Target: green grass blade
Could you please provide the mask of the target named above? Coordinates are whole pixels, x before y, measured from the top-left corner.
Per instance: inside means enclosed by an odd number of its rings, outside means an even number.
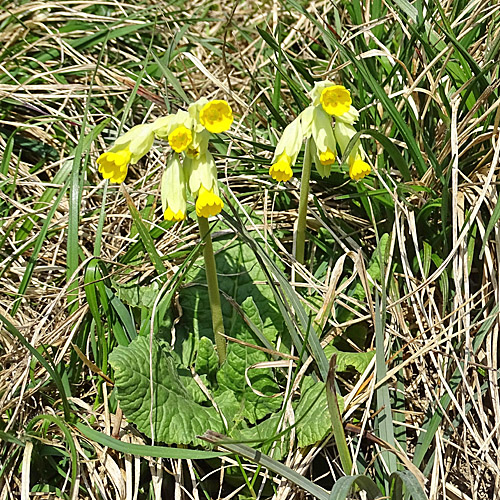
[[[329,500],[329,495],[325,490],[311,481],[305,478],[300,474],[288,467],[260,452],[246,445],[235,443],[225,436],[208,430],[201,438],[220,447],[222,447],[232,452],[264,467],[287,479],[296,485],[300,487],[318,499],[323,500]]]
[[[404,485],[406,490],[407,496],[408,498],[412,498],[414,500],[428,500],[426,495],[422,489],[421,485],[413,474],[410,471],[406,470],[404,471],[396,471],[391,474],[390,479],[391,483],[394,480],[396,489],[400,490],[402,485]],[[395,495],[393,495],[393,500],[404,500],[401,494],[399,498]]]
[[[164,275],[168,272],[160,256],[157,251],[149,231],[146,227],[138,210],[123,184],[122,185],[122,191],[125,197],[133,220],[136,225],[139,235],[146,250],[156,270],[159,275]]]
[[[59,390],[62,401],[64,411],[65,419],[68,420],[71,418],[71,412],[68,400],[69,394],[67,394],[65,386],[55,367],[48,363],[46,359],[30,344],[13,324],[4,316],[0,313],[0,320],[4,325],[5,329],[23,345],[37,359],[47,372],[54,382]]]
[[[367,496],[370,500],[380,498],[386,498],[378,488],[374,481],[367,476],[363,475],[356,475],[352,476],[346,476],[337,480],[332,489],[328,500],[347,500],[350,496],[351,491],[356,485],[362,490],[366,492]]]
[[[26,428],[26,433],[28,436],[37,421],[45,420],[58,426],[64,435],[70,451],[71,461],[71,485],[70,498],[73,498],[73,489],[76,485],[76,481],[78,472],[78,455],[73,437],[69,429],[63,420],[54,415],[43,414],[35,417],[29,422]]]
[[[47,214],[39,235],[34,246],[33,250],[25,270],[18,292],[19,296],[14,303],[10,313],[12,317],[16,314],[22,302],[23,297],[30,282],[34,271],[38,255],[45,241],[50,223],[62,199],[66,192],[69,183],[68,179],[62,187],[54,203]]]
[[[195,450],[157,446],[141,445],[123,442],[119,440],[95,430],[82,423],[78,423],[74,425],[84,436],[102,445],[121,452],[137,456],[158,458],[187,459],[193,460],[200,459],[208,459],[220,457],[225,455],[224,453],[199,450]]]

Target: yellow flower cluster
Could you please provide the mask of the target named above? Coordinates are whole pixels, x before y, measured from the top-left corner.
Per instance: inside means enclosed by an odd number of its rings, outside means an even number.
[[[295,163],[304,139],[308,139],[312,136],[314,147],[314,157],[316,168],[322,177],[328,176],[331,170],[331,166],[336,160],[337,142],[343,155],[356,130],[353,125],[357,121],[359,113],[352,105],[350,93],[344,86],[335,84],[329,81],[317,83],[311,93],[312,104],[301,112],[299,116],[286,127],[276,147],[269,173],[276,181],[287,181],[293,176],[292,167]],[[360,180],[371,172],[370,165],[364,161],[366,155],[358,139],[347,159],[350,177],[354,180]],[[335,117],[335,125],[332,124],[332,117]]]
[[[233,120],[232,109],[225,100],[209,100],[202,98],[189,106],[188,111],[180,110],[176,113],[159,118],[153,124],[145,124],[134,127],[125,134],[117,139],[110,150],[100,155],[97,161],[100,173],[112,182],[119,183],[123,182],[127,174],[129,164],[134,164],[151,149],[155,138],[166,139],[173,151],[168,160],[162,177],[161,188],[162,207],[165,219],[178,222],[186,218],[187,196],[189,191],[196,199],[196,212],[198,216],[207,218],[221,212],[223,203],[219,195],[215,160],[208,150],[210,133],[219,133],[229,130]]]

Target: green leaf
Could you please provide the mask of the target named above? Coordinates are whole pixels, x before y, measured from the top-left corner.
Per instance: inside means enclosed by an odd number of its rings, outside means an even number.
[[[329,500],[347,500],[352,489],[355,485],[366,492],[369,499],[386,498],[380,491],[372,479],[364,475],[357,475],[353,476],[349,476],[341,477],[334,485],[330,494]]]
[[[211,375],[215,374],[218,367],[218,358],[215,349],[214,345],[210,339],[206,337],[202,337],[198,344],[198,349],[196,358],[195,367],[196,372],[200,375],[204,374],[210,377]]]
[[[134,307],[144,307],[149,309],[153,307],[156,298],[160,288],[159,282],[155,280],[149,285],[141,285],[134,281],[124,284],[113,282],[113,285],[116,289],[117,295],[122,302]]]
[[[272,370],[268,368],[249,369],[247,373],[251,386],[249,386],[245,377],[245,371],[254,364],[269,361],[268,355],[261,351],[232,342],[228,347],[227,358],[217,374],[217,380],[220,386],[231,390],[244,406],[244,416],[251,424],[280,409],[282,402],[282,396],[275,397],[280,391],[279,387],[274,378]],[[245,328],[242,318],[238,317],[233,325],[238,331],[238,338],[249,343],[254,343],[253,335]],[[252,298],[248,297],[243,303],[243,309],[250,312],[255,316],[258,312]],[[257,392],[266,395],[261,397]]]
[[[221,292],[221,304],[226,334],[241,340],[242,331],[249,331],[236,308],[244,302],[248,297],[252,297],[257,311],[247,303],[250,310],[246,314],[254,316],[257,312],[261,319],[262,327],[254,321],[266,339],[272,342],[281,328],[282,319],[275,302],[272,290],[266,283],[266,275],[262,270],[252,250],[237,240],[228,244],[226,240],[213,241],[219,285]],[[213,340],[212,323],[206,320],[206,311],[210,311],[203,259],[199,259],[187,273],[186,286],[179,291],[179,300],[183,313],[176,332],[182,341],[182,346],[176,346],[176,350],[182,349],[181,358],[184,365],[188,366],[193,363],[198,341],[203,336]],[[255,343],[254,337],[249,337],[250,342]]]
[[[268,442],[279,433],[277,431],[282,416],[280,413],[276,413],[258,424],[250,427],[244,427],[239,429],[232,433],[232,437],[239,441],[254,441]],[[279,460],[289,451],[288,448],[287,437],[282,441],[283,438],[278,438],[275,442],[275,447],[273,453],[273,458]]]
[[[375,351],[363,352],[345,352],[338,350],[335,346],[329,345],[325,347],[325,355],[329,358],[336,353],[337,357],[336,370],[340,372],[345,372],[350,365],[360,374],[364,372],[375,354]]]
[[[150,380],[150,352],[149,339],[145,337],[138,337],[127,346],[117,346],[110,355],[109,361],[115,372],[115,385],[122,410],[128,419],[135,424],[140,431],[152,438],[151,431],[153,427],[155,440],[166,443],[187,444],[198,444],[201,442],[195,437],[210,429],[223,429],[222,421],[215,408],[198,404],[188,390],[177,372],[172,356],[160,347],[156,340],[152,341],[151,363],[152,384]],[[151,384],[154,389],[153,400],[151,402]]]
[[[302,384],[302,394],[298,404],[295,410],[295,418],[297,422],[297,439],[299,447],[304,447],[315,443],[323,439],[332,429],[325,388],[325,383],[321,382],[314,382],[312,378],[308,376],[304,380]],[[344,399],[339,395],[337,395],[341,414],[342,413]]]
[[[403,483],[406,489],[407,498],[411,498],[414,500],[427,500],[427,497],[422,489],[420,484],[414,474],[407,470],[403,471],[397,471],[392,473],[390,477],[390,481],[395,480],[395,488],[402,490]],[[394,494],[394,500],[398,500]]]

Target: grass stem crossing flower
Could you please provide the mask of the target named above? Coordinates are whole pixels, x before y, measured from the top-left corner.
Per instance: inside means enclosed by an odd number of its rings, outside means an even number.
[[[369,164],[364,161],[365,153],[362,147],[359,138],[354,145],[349,155],[347,163],[349,164],[349,174],[352,179],[357,181],[363,178],[371,172],[371,168]],[[346,150],[348,145],[351,140],[356,134],[355,128],[351,125],[340,120],[336,122],[334,133],[343,155]]]

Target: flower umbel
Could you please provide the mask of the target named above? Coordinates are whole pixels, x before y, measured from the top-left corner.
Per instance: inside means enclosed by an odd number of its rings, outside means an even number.
[[[340,116],[349,111],[352,101],[349,91],[342,85],[334,85],[329,87],[324,88],[320,97],[320,102],[324,110],[330,115]]]
[[[128,164],[131,158],[131,154],[128,148],[114,152],[111,151],[101,154],[96,162],[99,166],[98,170],[102,175],[104,179],[110,179],[111,182],[116,183],[122,183],[126,177],[128,169]]]
[[[225,100],[213,100],[206,103],[199,111],[199,118],[200,122],[209,132],[216,133],[220,133],[228,130],[233,122],[233,116],[231,108]]]
[[[198,193],[198,197],[196,203],[196,212],[199,217],[209,218],[210,217],[216,215],[222,211],[224,204],[220,197],[212,190],[208,190],[201,186]]]
[[[293,175],[291,167],[291,158],[285,153],[283,153],[274,164],[270,167],[269,172],[272,178],[279,182],[284,181],[288,181]]]

